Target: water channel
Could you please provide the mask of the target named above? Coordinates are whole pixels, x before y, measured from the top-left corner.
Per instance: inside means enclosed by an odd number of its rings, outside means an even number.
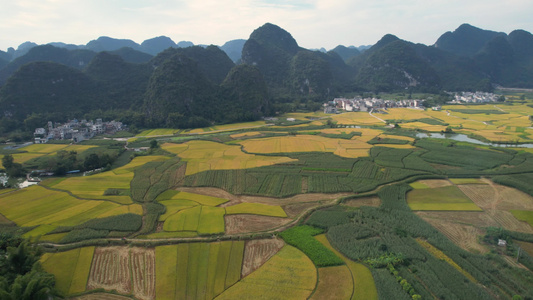
[[[482,145],[497,147],[502,147],[525,148],[533,148],[533,144],[529,143],[525,144],[515,143],[510,143],[506,144],[502,143],[491,143],[483,142],[473,138],[469,137],[464,134],[455,134],[433,133],[417,133],[416,136],[418,138],[432,138],[445,139],[449,139],[462,142],[467,142],[475,144]]]

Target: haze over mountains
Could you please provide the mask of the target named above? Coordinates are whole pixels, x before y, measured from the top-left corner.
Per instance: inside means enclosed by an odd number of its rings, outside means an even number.
[[[219,123],[252,120],[279,112],[301,108],[316,109],[325,101],[348,92],[377,92],[408,91],[438,93],[444,91],[491,90],[495,84],[513,87],[533,87],[533,36],[528,31],[516,30],[508,34],[480,29],[467,24],[462,25],[454,31],[445,33],[431,46],[411,43],[390,34],[385,35],[373,46],[359,49],[340,45],[329,52],[307,50],[300,47],[290,33],[275,25],[267,23],[253,31],[248,40],[232,40],[221,46],[195,46],[188,42],[175,43],[168,37],[157,37],[138,44],[132,41],[101,37],[83,46],[55,43],[39,46],[26,42],[16,50],[0,53],[0,109],[2,113],[0,131],[6,132],[18,129],[32,130],[48,121],[99,114],[105,118],[117,118],[129,124],[145,127],[196,127]]]

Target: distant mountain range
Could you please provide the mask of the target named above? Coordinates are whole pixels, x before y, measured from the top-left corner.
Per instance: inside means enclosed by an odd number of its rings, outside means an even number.
[[[494,84],[512,87],[533,88],[533,36],[528,31],[516,30],[508,34],[480,29],[467,24],[462,25],[454,31],[445,33],[431,46],[411,43],[390,34],[384,35],[374,46],[348,47],[340,45],[329,51],[303,49],[290,33],[273,24],[268,23],[253,31],[248,40],[232,40],[221,46],[195,46],[190,42],[174,43],[170,38],[162,36],[147,40],[139,45],[133,41],[101,37],[83,46],[55,43],[40,45],[28,42],[0,54],[0,133],[6,133],[17,129],[32,130],[49,120],[59,121],[80,116],[114,118],[139,127],[194,127],[236,121],[253,120],[267,115],[301,108],[316,109],[325,101],[348,92],[367,92],[418,91],[425,92],[491,90]]]

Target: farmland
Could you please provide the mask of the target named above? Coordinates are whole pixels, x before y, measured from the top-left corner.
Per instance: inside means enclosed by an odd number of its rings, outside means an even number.
[[[0,191],[0,228],[10,232],[17,230],[25,237],[40,243],[46,253],[41,258],[42,268],[55,275],[57,289],[61,295],[78,299],[114,299],[120,295],[137,299],[420,299],[510,299],[516,295],[533,298],[531,244],[533,240],[533,188],[533,152],[526,148],[477,145],[448,139],[418,138],[418,132],[439,132],[447,128],[488,141],[533,142],[533,131],[528,116],[533,114],[532,107],[517,103],[513,105],[444,106],[441,111],[401,108],[372,113],[362,112],[328,115],[321,113],[289,113],[268,126],[264,121],[216,126],[193,130],[153,129],[145,131],[130,140],[130,147],[145,147],[154,139],[159,146],[144,152],[126,152],[119,163],[93,175],[55,177],[25,189],[7,189]],[[28,146],[13,154],[15,161],[34,165],[62,150],[74,151],[83,156],[99,149],[97,143],[85,145],[45,144]],[[508,247],[497,246],[497,239],[507,239]],[[400,128],[392,128],[379,119],[398,124]],[[524,250],[517,264],[516,257],[519,245]]]

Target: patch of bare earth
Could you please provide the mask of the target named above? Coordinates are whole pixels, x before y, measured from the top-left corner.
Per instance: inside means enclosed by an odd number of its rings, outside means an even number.
[[[109,247],[97,247],[95,250],[88,281],[87,288],[88,290],[101,288],[107,290],[115,290],[119,293],[124,294],[132,294],[138,299],[148,300],[155,299],[155,254],[154,249],[147,248]]]
[[[155,249],[151,248],[136,248],[131,249],[130,253],[131,257],[131,263],[133,287],[133,293],[136,298],[146,300],[155,299]]]
[[[266,216],[254,215],[240,214],[238,215],[226,215],[225,218],[226,230],[226,234],[234,234],[254,232],[259,232],[266,231],[271,229],[276,228],[288,223],[293,220],[287,218],[283,218]]]
[[[426,185],[430,188],[436,188],[448,186],[451,186],[452,184],[451,182],[447,180],[443,180],[437,179],[438,180],[431,179],[429,180],[420,180],[419,182]]]
[[[131,294],[131,275],[129,265],[129,249],[124,247],[98,247],[95,250],[88,281],[87,288],[88,290],[100,288],[108,290],[115,290],[120,293],[125,294]]]
[[[259,203],[271,205],[284,205],[305,202],[311,202],[323,200],[332,200],[351,195],[353,193],[338,193],[332,194],[318,193],[300,194],[290,197],[280,198],[240,195],[234,195],[221,189],[208,187],[181,187],[176,190],[187,192],[222,198],[234,201],[235,204],[244,202],[255,203]]]
[[[130,299],[132,298],[123,296],[105,293],[92,293],[94,294],[90,294],[72,298],[68,298],[71,300],[132,300]]]
[[[241,276],[244,277],[248,275],[260,267],[282,248],[284,244],[283,240],[276,238],[271,239],[254,240],[246,241],[244,252],[244,256],[242,270]]]
[[[343,202],[343,204],[351,207],[355,207],[368,206],[377,207],[381,205],[381,200],[376,196],[372,197],[364,197],[355,199],[351,199]]]
[[[466,250],[475,253],[486,253],[490,250],[486,247],[478,243],[478,238],[484,234],[483,230],[480,229],[473,226],[457,223],[452,222],[454,221],[448,221],[443,219],[427,218],[422,218],[429,223],[438,230],[448,237],[452,241],[457,245]]]

